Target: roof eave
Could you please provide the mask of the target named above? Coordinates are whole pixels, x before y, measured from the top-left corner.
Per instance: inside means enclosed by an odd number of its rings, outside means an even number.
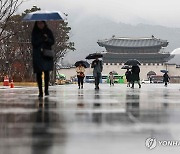
[[[167,47],[167,45],[165,46],[160,45],[150,46],[136,46],[132,47],[124,46],[118,46],[108,45],[101,43],[100,45],[98,42],[99,46],[107,48],[107,47],[120,48],[151,48],[155,47],[159,48],[163,47]]]

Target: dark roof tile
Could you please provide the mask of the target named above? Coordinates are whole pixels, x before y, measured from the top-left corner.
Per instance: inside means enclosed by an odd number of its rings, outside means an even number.
[[[157,46],[166,47],[168,45],[168,41],[167,40],[163,40],[155,38],[156,37],[152,37],[150,38],[113,38],[104,40],[100,40],[96,43],[100,44],[98,45],[104,47],[108,46],[119,47],[121,47],[149,47]]]

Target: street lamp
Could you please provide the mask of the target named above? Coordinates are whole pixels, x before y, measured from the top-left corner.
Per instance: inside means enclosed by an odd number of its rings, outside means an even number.
[[[9,76],[9,62],[7,61],[5,62],[7,75]]]

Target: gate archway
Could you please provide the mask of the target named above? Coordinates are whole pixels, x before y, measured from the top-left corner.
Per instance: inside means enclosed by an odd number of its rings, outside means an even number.
[[[149,80],[150,76],[155,75],[157,74],[153,71],[149,71],[147,74],[147,77]]]

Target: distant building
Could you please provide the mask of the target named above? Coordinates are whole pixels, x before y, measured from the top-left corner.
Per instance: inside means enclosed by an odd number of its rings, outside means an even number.
[[[158,39],[153,36],[149,38],[116,38],[114,35],[113,37],[109,39],[103,40],[97,42],[101,47],[105,47],[106,51],[104,54],[103,59],[103,70],[102,74],[107,75],[112,71],[116,71],[119,75],[124,75],[126,71],[125,69],[121,69],[124,65],[125,62],[129,59],[136,59],[140,61],[141,63],[140,68],[141,70],[140,75],[140,79],[149,79],[151,75],[152,76],[161,76],[162,78],[163,72],[162,74],[161,70],[168,70],[169,77],[170,75],[171,77],[171,83],[180,83],[180,65],[177,65],[177,63],[171,63],[167,62],[171,59],[173,60],[174,54],[180,55],[180,50],[177,51],[172,54],[165,52],[164,49],[168,46],[168,42],[169,41],[165,40]],[[62,68],[58,70],[60,74],[61,73],[66,75],[66,77],[70,79],[71,77],[76,75],[76,72],[75,68],[69,67],[71,68]],[[88,75],[92,75],[93,73],[93,69],[91,68],[87,68],[85,74]]]
[[[103,40],[100,40],[97,42],[99,46],[104,47],[105,47],[107,53],[103,56],[103,59],[104,63],[123,63],[127,61],[129,59],[137,59],[142,63],[162,63],[166,62],[171,58],[169,53],[165,53],[164,50],[164,48],[168,46],[168,42],[169,41],[165,40],[158,39],[153,36],[149,38],[116,38],[114,35],[112,38]]]

